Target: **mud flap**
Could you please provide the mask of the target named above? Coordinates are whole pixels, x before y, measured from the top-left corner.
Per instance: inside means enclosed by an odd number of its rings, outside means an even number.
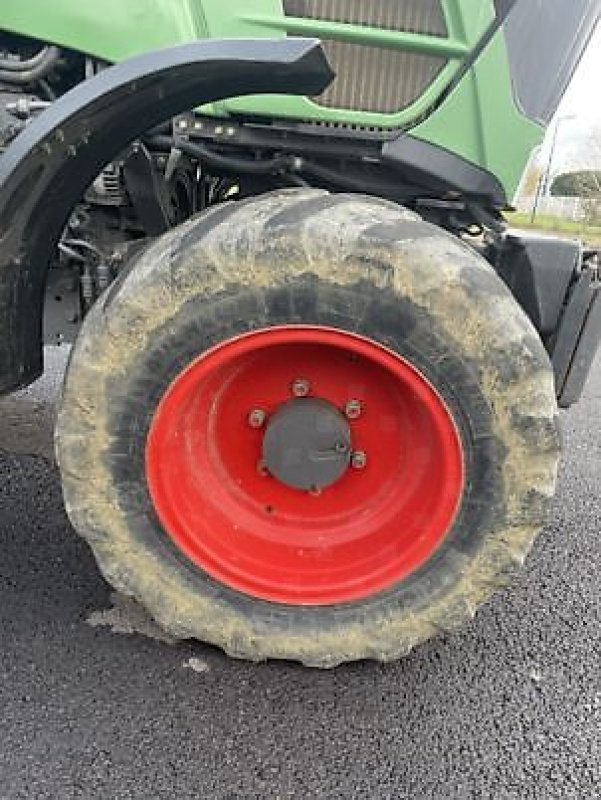
[[[577,283],[573,289],[561,321],[552,353],[558,403],[561,408],[568,408],[577,402],[581,396],[601,340],[601,285],[595,268],[585,267]]]
[[[200,105],[237,96],[264,93],[316,95],[325,89],[334,76],[317,41],[304,39],[252,40],[200,42],[146,54],[108,69],[64,95],[27,127],[0,158],[0,395],[27,385],[42,372],[42,309],[48,266],[72,209],[101,169],[121,150],[146,131],[176,115]]]

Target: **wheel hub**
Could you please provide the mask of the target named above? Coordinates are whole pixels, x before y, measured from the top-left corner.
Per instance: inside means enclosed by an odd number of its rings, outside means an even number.
[[[298,490],[309,491],[321,490],[333,485],[344,475],[350,465],[351,443],[351,432],[347,420],[332,404],[317,398],[293,399],[283,405],[269,421],[263,441],[263,463],[269,474],[287,486]]]

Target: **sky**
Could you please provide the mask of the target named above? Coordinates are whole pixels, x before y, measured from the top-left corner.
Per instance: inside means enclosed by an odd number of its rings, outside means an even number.
[[[554,172],[570,169],[578,169],[590,167],[592,161],[601,170],[601,26],[598,26],[591,40],[578,69],[566,93],[553,123],[550,127],[545,143],[539,157],[543,160],[548,156],[555,127],[559,121],[556,152],[554,160]]]
[[[575,126],[596,123],[601,125],[601,108],[599,83],[601,82],[601,26],[598,26],[571,84],[566,93],[559,112],[560,115],[574,114],[578,116],[574,122]]]

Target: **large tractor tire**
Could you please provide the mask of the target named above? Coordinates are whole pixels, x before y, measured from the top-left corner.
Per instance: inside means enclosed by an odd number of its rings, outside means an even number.
[[[57,447],[67,509],[76,530],[89,541],[105,578],[120,591],[136,598],[173,636],[205,640],[242,659],[285,658],[324,668],[355,659],[395,660],[434,635],[457,628],[522,564],[542,526],[555,485],[559,451],[554,381],[546,353],[530,322],[488,264],[462,242],[397,205],[372,198],[298,189],[222,205],[154,241],[91,310],[72,353],[58,422]]]

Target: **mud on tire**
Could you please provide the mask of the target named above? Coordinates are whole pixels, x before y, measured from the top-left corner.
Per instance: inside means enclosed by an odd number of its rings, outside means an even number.
[[[120,591],[137,599],[174,637],[204,639],[238,658],[287,658],[322,668],[361,658],[395,660],[435,634],[457,628],[521,566],[545,520],[547,507],[554,492],[559,452],[554,384],[548,357],[534,329],[489,265],[460,241],[394,204],[367,197],[298,189],[220,206],[172,231],[153,243],[94,307],[85,322],[69,363],[55,439],[67,509],[74,527],[88,541],[107,580]],[[149,494],[144,467],[146,439],[157,405],[175,377],[203,352],[226,339],[258,329],[289,324],[326,326],[366,336],[412,363],[441,394],[457,425],[464,449],[466,480],[459,513],[439,548],[424,566],[391,588],[359,601],[326,606],[302,607],[255,599],[215,581],[179,552],[160,525]]]

